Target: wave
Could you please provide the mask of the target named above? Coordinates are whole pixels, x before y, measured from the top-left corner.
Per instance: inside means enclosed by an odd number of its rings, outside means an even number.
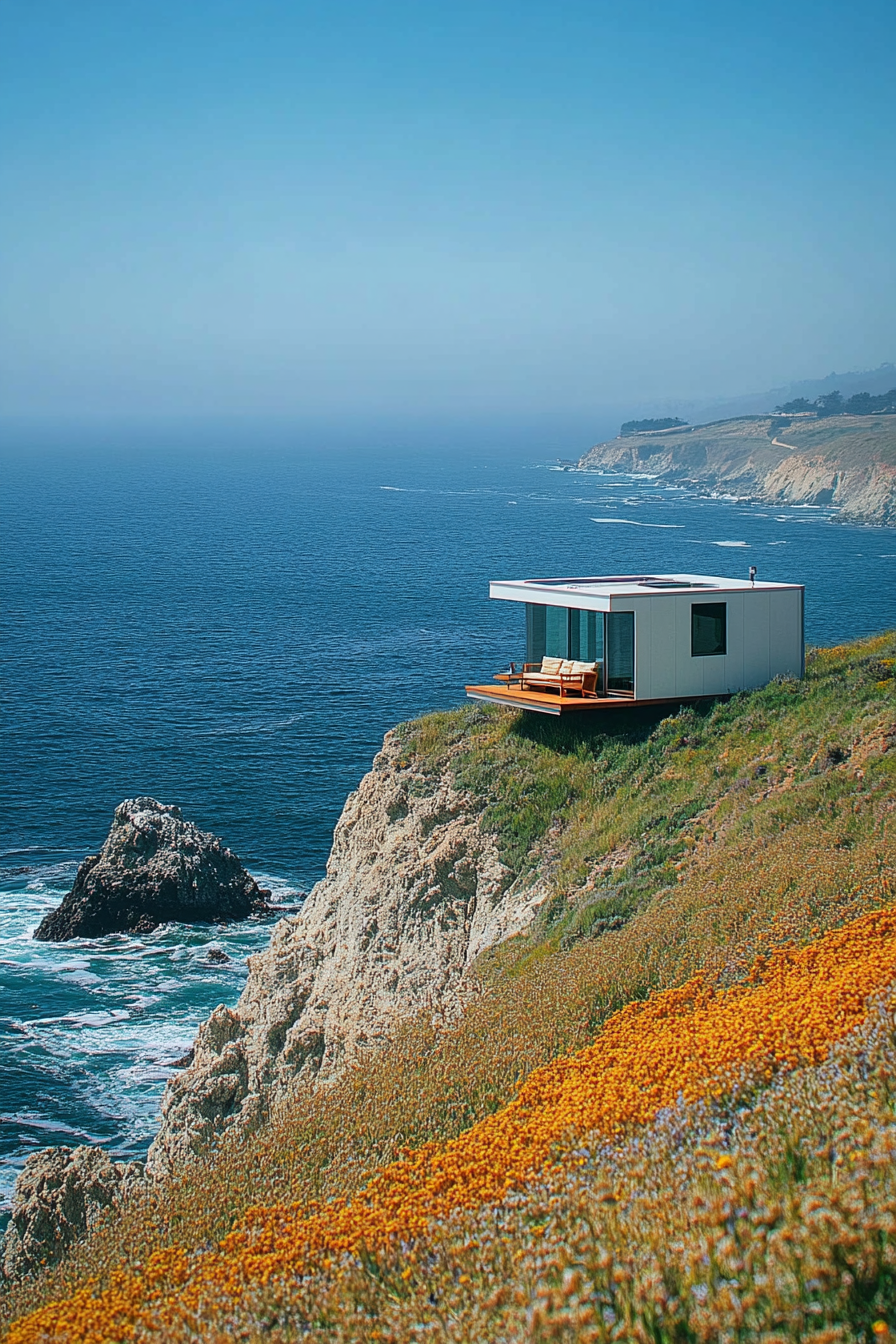
[[[199,737],[222,737],[276,732],[305,720],[307,716],[303,713],[298,712],[290,715],[283,719],[250,721],[242,724],[230,724],[208,729],[199,729],[193,730],[193,735]]]
[[[593,521],[599,524],[622,524],[637,527],[665,529],[676,529],[683,528],[684,524],[665,524],[647,523],[639,521],[620,518],[592,518]]]
[[[33,853],[67,852],[63,850],[49,850],[44,846],[25,846],[22,847],[0,850],[0,858],[10,857],[18,854]]]
[[[266,947],[278,911],[229,926],[168,924],[146,935],[115,934],[60,944],[34,942],[31,934],[42,916],[62,898],[27,874],[7,884],[0,916],[0,1030],[5,1060],[0,1123],[0,1208],[7,1204],[15,1179],[28,1155],[45,1144],[98,1143],[125,1158],[142,1157],[157,1130],[160,1095],[176,1061],[187,1051],[201,1022],[216,1002],[236,1002],[248,975],[247,958]],[[294,880],[266,871],[262,864],[252,866],[253,876],[272,893],[270,902],[288,914],[300,904],[304,894]],[[43,869],[57,874],[62,864]]]

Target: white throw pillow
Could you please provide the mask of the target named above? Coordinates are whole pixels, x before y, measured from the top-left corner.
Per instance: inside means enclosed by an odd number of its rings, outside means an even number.
[[[560,672],[563,659],[552,657],[544,657],[541,666],[541,673],[556,675]]]

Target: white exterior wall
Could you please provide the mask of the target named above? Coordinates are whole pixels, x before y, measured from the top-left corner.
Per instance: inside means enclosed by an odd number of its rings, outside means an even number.
[[[649,646],[645,649],[641,667],[637,669],[642,675],[649,690],[644,698],[653,698],[663,695],[663,690],[653,690],[669,683],[671,671],[672,680],[676,680],[675,667],[677,663],[676,641],[676,626],[678,613],[675,602],[665,603],[652,597],[646,600],[650,603],[649,622]],[[640,683],[636,679],[636,694],[640,694],[638,688]],[[636,614],[636,639],[639,618]]]
[[[785,590],[771,593],[769,628],[769,639],[771,675],[791,675],[800,678],[804,673],[804,656],[803,595],[802,591]]]
[[[672,593],[611,599],[611,610],[635,612],[635,698],[639,700],[718,695],[760,687],[777,675],[801,676],[803,665],[802,593],[798,589],[760,590],[714,593]],[[727,651],[726,655],[691,656],[691,606],[696,602],[723,601],[727,607]]]
[[[755,595],[754,600],[744,617],[745,652],[742,679],[743,688],[754,688],[766,683],[772,677],[769,642],[771,594],[766,591]]]

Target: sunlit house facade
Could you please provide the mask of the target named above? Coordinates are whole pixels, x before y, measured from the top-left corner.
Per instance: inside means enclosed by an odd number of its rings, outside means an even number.
[[[525,612],[525,661],[498,675],[494,686],[467,686],[467,696],[549,713],[595,708],[623,700],[643,703],[685,701],[759,687],[778,675],[801,677],[804,670],[804,587],[800,585],[682,574],[506,580],[490,583],[490,598],[521,603]]]

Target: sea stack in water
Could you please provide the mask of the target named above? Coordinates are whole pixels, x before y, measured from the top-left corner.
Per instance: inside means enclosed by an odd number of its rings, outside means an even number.
[[[149,932],[163,922],[230,922],[268,909],[264,898],[271,893],[259,887],[237,858],[217,837],[203,832],[183,818],[180,809],[143,797],[123,801],[116,809],[111,830],[99,855],[89,856],[81,863],[73,888],[59,907],[44,918],[33,936],[41,941],[64,941],[75,938],[96,938],[112,932]]]

